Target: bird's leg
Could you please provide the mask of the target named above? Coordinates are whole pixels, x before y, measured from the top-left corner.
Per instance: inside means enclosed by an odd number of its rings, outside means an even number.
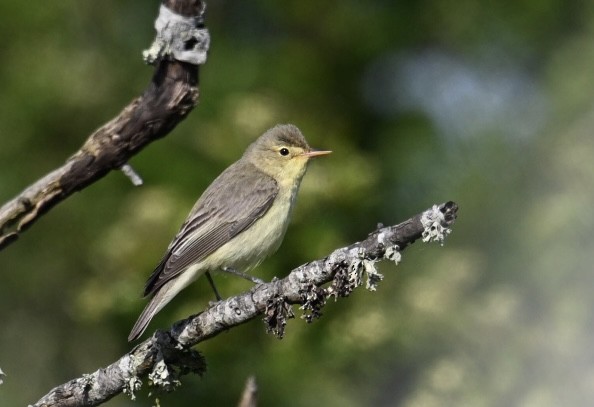
[[[207,270],[205,274],[212,288],[217,299],[217,301],[221,301],[222,299],[214,283],[214,281],[210,273]]]
[[[255,284],[261,284],[265,283],[264,281],[258,278],[245,273],[241,272],[230,267],[223,267],[222,270],[228,273],[241,277],[254,283]]]

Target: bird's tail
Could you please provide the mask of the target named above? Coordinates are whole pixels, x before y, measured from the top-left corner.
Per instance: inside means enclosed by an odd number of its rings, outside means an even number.
[[[152,319],[165,305],[169,301],[163,301],[163,291],[161,290],[154,295],[144,309],[134,325],[128,337],[128,341],[132,341],[138,338],[146,329],[149,323]]]
[[[144,309],[136,322],[129,335],[127,340],[132,341],[138,338],[143,333],[153,317],[183,289],[189,285],[193,281],[206,271],[197,265],[187,269],[176,278],[173,278],[158,289]]]

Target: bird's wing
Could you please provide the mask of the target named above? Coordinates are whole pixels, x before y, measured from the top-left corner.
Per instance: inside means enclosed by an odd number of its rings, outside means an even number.
[[[278,185],[274,179],[253,168],[247,171],[229,176],[231,166],[215,180],[199,200],[179,232],[170,245],[167,252],[146,283],[144,292],[145,296],[153,293],[160,289],[163,285],[183,272],[190,265],[200,261],[239,234],[264,215],[272,205],[278,192]]]

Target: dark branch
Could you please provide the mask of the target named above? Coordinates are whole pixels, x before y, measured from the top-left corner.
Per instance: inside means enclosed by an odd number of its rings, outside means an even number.
[[[82,147],[61,166],[38,180],[0,208],[0,250],[15,241],[21,232],[28,228],[43,214],[75,192],[80,190],[103,177],[110,171],[119,169],[133,156],[148,144],[168,134],[178,123],[184,119],[197,103],[199,94],[198,83],[198,67],[184,62],[161,60],[157,65],[151,82],[142,95],[135,99],[114,118],[90,135]],[[200,15],[203,10],[202,2],[194,0],[164,0],[163,4],[174,12],[188,17]]]
[[[55,388],[33,406],[53,407],[96,406],[123,392],[130,394],[139,389],[141,383],[140,378],[148,377],[152,384],[170,391],[181,375],[191,372],[203,373],[204,363],[201,356],[190,347],[263,314],[269,329],[282,336],[287,315],[292,315],[290,304],[302,304],[306,321],[311,321],[318,316],[327,299],[349,295],[352,290],[363,283],[366,277],[368,288],[373,289],[382,276],[375,270],[374,263],[384,259],[398,262],[401,251],[421,237],[426,241],[442,241],[456,218],[458,208],[455,203],[449,202],[427,210],[396,226],[382,227],[370,234],[365,240],[336,250],[326,257],[303,265],[295,269],[285,278],[256,286],[249,291],[214,304],[203,312],[178,322],[167,332],[158,331],[117,361],[105,368],[71,381]]]

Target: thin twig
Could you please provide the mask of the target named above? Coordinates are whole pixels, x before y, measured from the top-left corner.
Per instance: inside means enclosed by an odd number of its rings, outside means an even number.
[[[255,376],[249,376],[246,382],[242,396],[238,404],[238,407],[257,407],[257,400],[258,388],[256,382]]]
[[[128,164],[124,164],[121,168],[122,173],[127,177],[130,179],[131,183],[135,186],[139,186],[143,185],[143,181],[139,174],[136,172],[132,166]]]

